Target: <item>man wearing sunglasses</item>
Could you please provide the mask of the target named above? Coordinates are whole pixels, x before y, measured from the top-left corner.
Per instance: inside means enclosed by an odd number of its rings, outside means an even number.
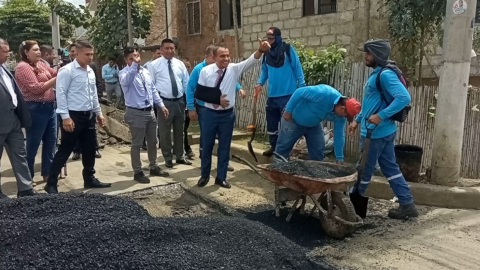
[[[263,155],[268,157],[272,155],[276,147],[279,132],[278,128],[282,115],[283,110],[290,98],[297,88],[305,86],[305,82],[303,70],[297,53],[291,45],[283,41],[280,28],[272,27],[267,30],[265,38],[272,48],[263,55],[261,73],[254,91],[259,92],[268,79],[269,86],[268,89],[268,98],[266,104],[267,133],[269,134],[270,149],[264,152]]]

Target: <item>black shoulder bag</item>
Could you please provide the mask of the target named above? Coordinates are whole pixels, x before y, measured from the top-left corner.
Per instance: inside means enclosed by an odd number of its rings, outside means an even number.
[[[408,104],[398,112],[391,116],[389,119],[402,123],[405,122],[408,117],[409,111],[411,110],[411,106]],[[379,91],[381,98],[387,105],[387,108],[391,103],[392,102],[389,103],[386,99],[385,95],[381,86],[380,79],[381,75],[384,70],[388,68],[389,67],[386,67],[382,68],[377,76],[376,81],[376,86]],[[401,83],[407,88],[406,82],[402,75],[399,76],[397,75]]]

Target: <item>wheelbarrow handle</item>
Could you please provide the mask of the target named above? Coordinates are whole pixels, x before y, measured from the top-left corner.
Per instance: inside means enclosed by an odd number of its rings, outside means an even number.
[[[261,177],[269,181],[269,179],[264,176],[256,167],[245,159],[237,155],[233,154],[232,153],[232,158],[235,159],[236,159],[248,166],[256,173]]]

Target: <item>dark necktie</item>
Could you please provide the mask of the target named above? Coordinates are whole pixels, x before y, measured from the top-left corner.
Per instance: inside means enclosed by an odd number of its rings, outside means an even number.
[[[171,81],[172,89],[172,93],[173,97],[177,97],[179,93],[178,90],[178,88],[171,64],[171,60],[168,60],[168,64],[169,76]]]

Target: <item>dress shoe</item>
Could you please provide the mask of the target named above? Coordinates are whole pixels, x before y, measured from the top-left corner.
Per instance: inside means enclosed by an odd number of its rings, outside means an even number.
[[[209,177],[201,177],[198,182],[197,185],[200,187],[205,187],[208,183],[210,179]]]
[[[39,195],[32,189],[27,190],[21,191],[17,193],[17,197],[25,197]]]
[[[97,150],[95,156],[95,158],[101,158],[102,156],[99,151],[100,150]]]
[[[46,186],[45,184],[44,190],[49,194],[58,194],[58,190],[57,186],[51,186],[47,184]]]
[[[189,161],[185,159],[180,159],[182,160],[176,160],[176,164],[191,165],[192,165],[192,162]]]
[[[9,197],[1,192],[0,193],[0,200],[4,200],[11,199]]]
[[[140,183],[146,184],[150,183],[150,179],[146,176],[145,175],[143,171],[141,171],[134,174],[134,180]]]
[[[73,153],[73,154],[72,160],[76,161],[74,160],[79,160],[81,157],[81,153]]]
[[[271,157],[273,154],[275,150],[274,148],[271,148],[269,149],[265,151],[264,151],[262,155],[267,157]]]
[[[157,166],[155,167],[150,168],[150,176],[154,176],[167,177],[169,176],[169,173],[162,170],[160,167]]]
[[[165,166],[168,168],[173,168],[173,166],[174,166],[172,161],[170,159],[169,161],[165,161]]]
[[[224,188],[230,189],[231,187],[231,185],[225,180],[221,180],[217,178],[215,180],[215,184],[220,186]]]
[[[191,149],[190,150],[186,152],[186,154],[187,158],[192,159],[194,159],[192,158],[196,156],[195,155]]]
[[[93,178],[89,180],[84,180],[84,188],[106,188],[111,187],[111,183],[104,183],[100,182],[97,178]]]
[[[232,166],[228,165],[227,170],[229,172],[233,172],[234,170],[234,168]]]

